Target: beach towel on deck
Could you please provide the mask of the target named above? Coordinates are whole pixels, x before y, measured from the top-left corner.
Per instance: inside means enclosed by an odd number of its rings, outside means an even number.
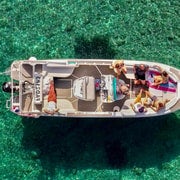
[[[156,71],[150,70],[148,73],[148,77],[149,87],[153,88],[157,90],[167,91],[172,92],[176,92],[177,85],[177,81],[176,83],[172,78],[169,78],[169,81],[167,83],[158,85],[159,86],[153,86],[152,83],[154,83],[154,76],[159,75],[161,75],[161,73]]]

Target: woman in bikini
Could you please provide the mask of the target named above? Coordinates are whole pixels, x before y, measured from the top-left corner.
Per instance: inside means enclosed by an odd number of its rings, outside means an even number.
[[[156,86],[157,86],[161,84],[165,84],[168,83],[169,79],[169,77],[168,73],[159,66],[155,65],[155,68],[156,66],[159,71],[160,71],[161,75],[158,75],[154,76],[154,83],[151,85]]]
[[[119,79],[121,74],[121,72],[125,74],[126,72],[127,74],[127,70],[123,60],[115,60],[111,63],[113,64],[109,67],[114,70],[114,71],[117,75],[118,80]]]

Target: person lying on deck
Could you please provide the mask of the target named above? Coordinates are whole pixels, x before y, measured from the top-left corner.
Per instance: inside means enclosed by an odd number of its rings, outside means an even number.
[[[121,72],[125,74],[126,72],[127,74],[127,70],[123,60],[114,60],[110,66],[110,68],[114,70],[114,71],[117,75],[118,80],[119,79],[121,74]]]
[[[126,82],[122,81],[124,80],[119,79],[118,81],[117,79],[117,84],[116,91],[118,94],[129,95],[129,85],[124,83]]]
[[[168,83],[169,79],[169,76],[167,72],[159,66],[157,65],[153,66],[155,67],[159,70],[161,74],[159,75],[154,76],[154,83],[151,85],[157,86],[161,84],[165,84]]]
[[[57,103],[56,105],[57,101],[56,92],[55,93],[54,82],[52,81],[50,81],[50,88],[48,94],[48,102],[47,106],[44,110],[45,113],[53,115],[55,113],[59,111],[58,107],[57,109]]]
[[[148,72],[149,66],[144,64],[138,64],[140,65],[135,64],[133,68],[135,77],[134,84],[139,85],[140,84],[145,85],[146,83],[146,77],[145,77],[147,70]]]
[[[130,104],[130,105],[132,108],[134,112],[139,113],[143,113],[147,112],[147,109],[144,105],[142,101],[142,95],[143,89],[141,89],[139,93],[133,103]]]
[[[144,105],[148,107],[149,107],[156,112],[157,112],[162,109],[165,108],[166,103],[170,101],[171,100],[166,99],[162,100],[158,99],[155,95],[152,96],[149,91],[145,91],[146,96],[144,100]]]

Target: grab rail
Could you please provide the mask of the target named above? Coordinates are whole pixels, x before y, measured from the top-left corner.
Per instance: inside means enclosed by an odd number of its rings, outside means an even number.
[[[180,80],[177,84],[177,96],[179,100],[180,98]]]

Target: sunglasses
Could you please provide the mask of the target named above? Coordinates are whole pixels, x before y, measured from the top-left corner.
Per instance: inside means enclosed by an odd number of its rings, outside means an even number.
[[[115,68],[120,68],[124,66],[124,63],[120,63],[122,64],[117,64],[116,63]]]

